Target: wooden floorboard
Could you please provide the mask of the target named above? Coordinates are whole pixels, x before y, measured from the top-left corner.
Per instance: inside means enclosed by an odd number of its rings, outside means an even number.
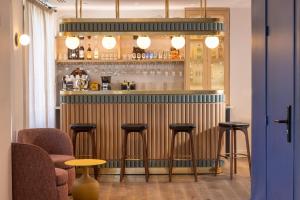
[[[146,183],[143,175],[134,175],[126,176],[123,183],[119,183],[119,175],[103,175],[99,178],[100,186],[100,196],[99,200],[250,200],[250,182],[249,171],[247,167],[247,162],[243,161],[240,161],[238,167],[238,174],[235,175],[233,180],[230,180],[228,168],[228,162],[225,163],[224,173],[216,176],[212,175],[198,175],[198,182],[194,183],[194,177],[187,175],[174,175],[171,183],[168,182],[168,175],[151,175],[148,183]]]

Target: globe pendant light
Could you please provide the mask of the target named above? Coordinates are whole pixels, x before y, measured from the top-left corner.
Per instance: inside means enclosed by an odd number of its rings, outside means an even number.
[[[102,40],[102,44],[104,48],[109,50],[114,48],[116,45],[116,41],[115,37],[111,36],[104,36]]]
[[[77,48],[78,48],[78,47],[80,43],[79,39],[77,38],[79,37],[70,36],[72,37],[67,37],[65,40],[65,44],[69,49],[73,50]]]
[[[219,43],[219,38],[216,36],[207,36],[205,39],[205,44],[208,48],[213,49],[217,47],[218,47]]]
[[[142,49],[146,49],[150,47],[151,43],[151,39],[147,36],[139,36],[137,39],[137,43],[138,47]]]
[[[185,38],[182,36],[175,36],[173,37],[172,38],[171,43],[172,47],[174,47],[176,49],[180,49],[184,47],[185,45]]]
[[[74,50],[78,48],[80,44],[80,41],[78,37],[74,36],[67,36],[67,38],[65,40],[65,44],[68,49]],[[76,0],[75,10],[76,18],[78,18],[78,1]],[[82,0],[80,3],[80,17],[82,17]]]

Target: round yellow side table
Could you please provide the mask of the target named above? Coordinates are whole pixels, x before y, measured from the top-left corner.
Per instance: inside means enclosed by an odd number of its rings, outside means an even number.
[[[83,173],[81,177],[75,180],[75,181],[72,188],[72,192],[73,200],[98,200],[99,194],[99,184],[95,179],[90,176],[89,175],[89,167],[105,164],[106,162],[105,160],[91,159],[73,159],[75,160],[70,160],[65,162],[65,165],[79,167],[83,167]]]

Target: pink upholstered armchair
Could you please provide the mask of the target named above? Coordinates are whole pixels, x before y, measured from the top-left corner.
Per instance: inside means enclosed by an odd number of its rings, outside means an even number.
[[[68,200],[68,186],[67,184],[68,174],[66,170],[55,168],[52,161],[48,155],[48,153],[41,148],[37,146],[29,144],[13,143],[12,146],[12,184],[13,192],[12,190],[14,200]]]
[[[57,129],[49,128],[36,128],[34,129],[26,129],[19,131],[17,140],[19,143],[32,144],[40,147],[46,151],[54,164],[57,168],[65,169],[68,173],[68,185],[69,195],[71,192],[71,188],[73,183],[75,179],[75,167],[65,166],[64,162],[69,160],[74,159],[72,143],[68,135],[61,131]]]

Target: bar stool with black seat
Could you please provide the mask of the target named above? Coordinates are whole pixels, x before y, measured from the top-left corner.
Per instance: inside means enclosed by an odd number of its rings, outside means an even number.
[[[147,124],[131,124],[127,123],[129,124],[124,124],[120,127],[123,129],[124,136],[123,134],[122,154],[121,163],[120,182],[123,180],[125,173],[126,162],[127,156],[127,145],[128,135],[131,133],[137,133],[141,136],[143,145],[143,161],[145,170],[145,174],[146,182],[148,182],[149,176],[148,157],[148,152],[146,138],[145,130],[148,128]]]
[[[219,165],[220,157],[228,157],[229,155],[230,163],[230,177],[232,180],[233,176],[233,170],[236,175],[237,171],[237,158],[240,157],[247,157],[249,166],[250,176],[251,174],[251,165],[250,150],[248,132],[249,125],[248,123],[236,122],[225,122],[223,123],[219,123],[219,137],[218,142],[217,157],[215,165],[215,174],[217,174],[218,169]],[[237,131],[239,131],[243,133],[245,137],[246,146],[247,150],[247,154],[237,153]],[[227,131],[230,135],[230,153],[227,153],[221,156],[222,140],[223,136]]]
[[[91,139],[92,149],[92,158],[96,159],[97,158],[96,141],[95,137],[97,136],[95,134],[96,124],[82,123],[78,123],[74,124],[71,124],[70,127],[73,133],[72,136],[73,148],[74,156],[76,152],[76,146],[77,136],[79,133],[88,134],[89,138]],[[99,173],[99,171],[98,166],[94,166],[94,176],[96,180],[97,180]]]
[[[183,133],[187,133],[189,135],[190,141],[191,157],[192,163],[192,167],[194,174],[195,182],[197,182],[197,172],[195,155],[194,146],[193,135],[192,133],[196,126],[194,124],[186,123],[173,123],[175,124],[170,124],[169,127],[173,132],[171,142],[171,147],[169,161],[169,180],[171,183],[172,178],[173,162],[174,150],[176,135],[181,132]]]

